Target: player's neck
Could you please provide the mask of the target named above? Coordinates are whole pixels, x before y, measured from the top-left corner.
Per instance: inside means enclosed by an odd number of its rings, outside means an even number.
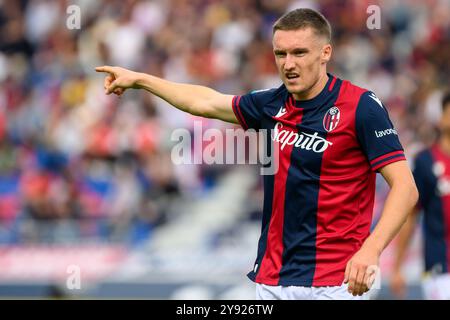
[[[325,71],[325,73],[321,75],[317,82],[308,90],[304,92],[300,93],[294,93],[293,95],[295,100],[308,100],[312,99],[321,93],[328,81],[329,77],[327,73]]]
[[[450,156],[450,135],[444,134],[443,134],[439,140],[439,146],[442,151],[446,154]]]

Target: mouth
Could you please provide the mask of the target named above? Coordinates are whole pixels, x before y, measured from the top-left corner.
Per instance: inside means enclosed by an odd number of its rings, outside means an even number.
[[[292,81],[293,81],[298,78],[299,78],[299,75],[296,73],[286,73],[285,76],[287,80],[291,82]]]

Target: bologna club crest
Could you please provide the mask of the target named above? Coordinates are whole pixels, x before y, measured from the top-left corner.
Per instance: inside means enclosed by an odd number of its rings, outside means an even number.
[[[334,106],[328,110],[324,117],[323,122],[324,129],[328,132],[329,132],[336,128],[339,122],[340,116],[340,110],[335,106]]]

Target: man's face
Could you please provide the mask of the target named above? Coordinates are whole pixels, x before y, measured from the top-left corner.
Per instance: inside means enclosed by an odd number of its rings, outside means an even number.
[[[309,90],[318,80],[322,69],[329,60],[331,53],[331,45],[322,37],[315,34],[312,28],[307,27],[303,29],[285,31],[283,30],[277,30],[273,37],[273,46],[276,64],[281,78],[288,91],[295,94],[300,94]]]

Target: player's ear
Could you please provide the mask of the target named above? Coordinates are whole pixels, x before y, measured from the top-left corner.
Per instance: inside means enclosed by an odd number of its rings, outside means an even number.
[[[327,43],[329,44],[324,45],[322,49],[322,52],[321,57],[322,63],[328,63],[331,58],[332,48],[331,44]]]

